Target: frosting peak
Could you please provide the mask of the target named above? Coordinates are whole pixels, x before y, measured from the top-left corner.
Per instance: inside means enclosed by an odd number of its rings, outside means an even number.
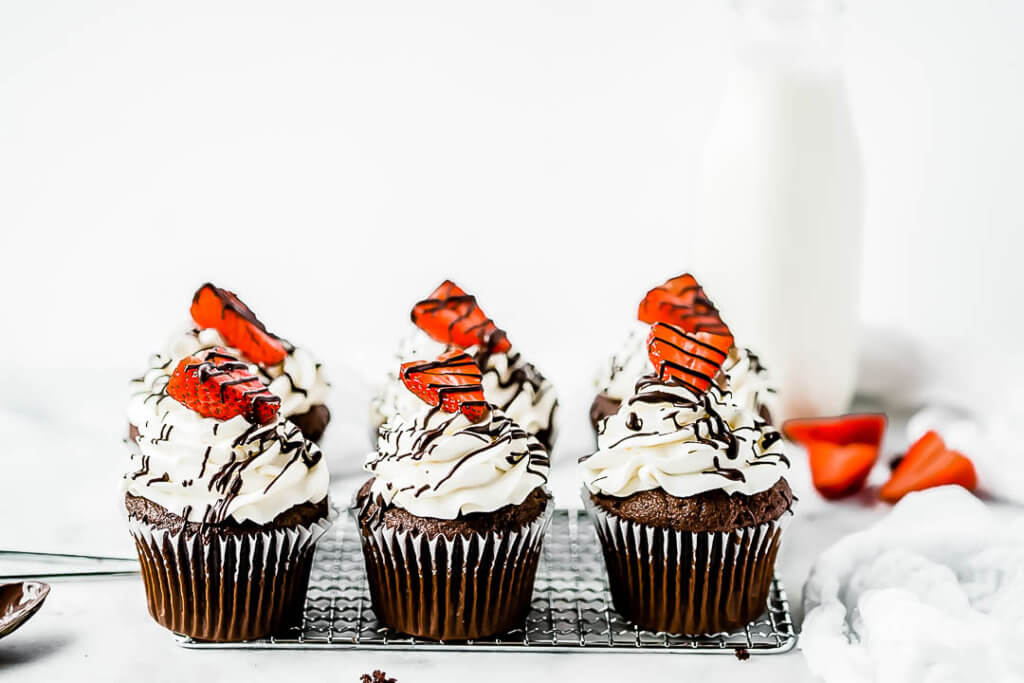
[[[486,352],[477,347],[470,347],[465,351],[475,359],[482,373],[481,383],[488,401],[499,408],[529,433],[538,436],[549,445],[554,439],[555,415],[558,405],[557,396],[552,383],[548,380],[513,347],[505,351]],[[409,416],[415,415],[417,406],[422,413],[428,408],[408,392],[396,372],[391,372],[381,396],[373,401],[371,408],[374,426],[378,427],[400,413]],[[439,356],[446,347],[430,338],[426,333],[417,329],[400,343],[395,366],[408,361]]]
[[[749,495],[768,489],[776,483],[788,466],[779,434],[755,413],[729,400],[716,385],[700,397],[676,382],[664,382],[653,376],[644,376],[637,383],[635,393],[623,401],[619,411],[603,422],[596,452],[581,459],[584,481],[590,492],[625,498],[639,491],[660,488],[678,498],[716,489]]]
[[[249,369],[275,395],[281,398],[280,413],[286,417],[306,413],[315,405],[325,403],[330,386],[319,362],[305,349],[280,340],[287,352],[283,362],[270,366],[250,364]],[[180,359],[218,347],[226,349],[229,354],[245,359],[240,351],[229,346],[215,328],[198,329],[189,327],[172,335],[163,351],[152,357],[146,374],[132,381],[132,396],[128,411],[129,423],[138,426],[142,421],[154,418],[150,396],[159,394]]]
[[[132,449],[123,482],[125,492],[146,498],[191,522],[221,523],[230,517],[237,522],[268,523],[281,513],[304,502],[318,503],[327,496],[329,476],[319,449],[302,437],[298,427],[281,418],[264,425],[250,423],[240,415],[224,421],[202,416],[179,403],[162,389],[144,399],[152,414],[138,422],[137,449]]]
[[[387,504],[396,505],[418,516],[451,519],[470,513],[495,511],[505,506],[521,504],[533,490],[546,483],[549,469],[549,458],[543,446],[496,406],[492,405],[489,416],[477,423],[470,422],[462,413],[445,413],[436,408],[416,412],[411,415],[397,414],[380,429],[377,452],[366,457],[365,469],[375,475],[371,491]]]
[[[758,356],[750,349],[734,346],[723,364],[719,378],[719,387],[731,401],[762,416],[777,415],[776,404],[776,393],[770,374],[760,362]],[[652,372],[653,368],[648,356],[647,337],[650,326],[635,322],[625,341],[602,370],[595,381],[598,392],[618,401],[624,400],[632,394],[636,382],[641,377]]]

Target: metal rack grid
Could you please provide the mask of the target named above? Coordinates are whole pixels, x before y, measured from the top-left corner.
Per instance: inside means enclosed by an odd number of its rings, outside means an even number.
[[[380,624],[372,611],[355,520],[343,512],[332,530],[319,544],[307,594],[302,624],[273,637],[241,643],[207,643],[176,635],[182,647],[202,649],[382,649],[469,651],[653,652],[727,654],[779,654],[793,650],[797,639],[785,590],[776,578],[764,614],[745,628],[733,632],[691,637],[653,633],[637,629],[612,609],[600,545],[585,512],[578,510],[557,510],[545,541],[530,612],[524,626],[497,637],[463,642],[440,642],[423,640],[397,633]]]

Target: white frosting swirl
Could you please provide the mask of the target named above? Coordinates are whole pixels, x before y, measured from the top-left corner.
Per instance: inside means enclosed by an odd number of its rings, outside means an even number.
[[[473,423],[460,413],[448,414],[435,408],[424,411],[417,409],[411,414],[400,412],[381,428],[376,452],[367,457],[364,468],[375,475],[371,491],[386,503],[400,507],[417,516],[448,519],[475,512],[491,512],[506,506],[521,504],[538,487],[546,483],[549,470],[549,459],[542,445],[499,409],[492,406],[489,416],[478,423]]]
[[[760,363],[759,358],[751,350],[734,346],[722,367],[724,382],[719,386],[731,395],[731,401],[759,415],[764,409],[770,415],[778,415],[777,396],[770,374]],[[654,369],[649,359],[647,341],[651,326],[637,322],[630,331],[625,341],[600,372],[595,382],[598,393],[620,401],[632,395],[637,380],[642,376],[652,373]]]
[[[530,434],[536,435],[551,431],[550,443],[554,442],[556,430],[557,395],[551,382],[545,378],[513,348],[507,352],[488,354],[482,367],[482,384],[486,399],[497,406]],[[373,429],[377,428],[399,413],[411,415],[429,410],[428,406],[407,391],[398,374],[401,363],[417,360],[431,360],[440,355],[446,348],[417,328],[401,342],[391,371],[380,395],[371,402],[371,418]],[[480,353],[478,347],[470,347],[465,351],[479,361]]]
[[[283,362],[272,366],[263,367],[250,363],[249,370],[263,382],[273,394],[282,399],[280,414],[285,417],[307,413],[314,405],[325,404],[330,387],[325,372],[309,351],[300,347],[293,347],[286,343],[288,352]],[[237,349],[230,348],[215,328],[199,329],[189,328],[172,335],[164,352],[158,353],[151,358],[149,370],[141,377],[132,381],[132,396],[128,411],[130,424],[137,425],[144,420],[153,418],[152,404],[145,399],[152,394],[159,392],[166,384],[168,377],[182,358],[216,346],[222,347],[241,359],[246,360]]]
[[[131,450],[122,488],[127,492],[145,498],[190,521],[217,523],[230,517],[237,522],[269,523],[279,514],[301,503],[318,503],[326,498],[329,481],[328,471],[317,445],[304,439],[296,426],[282,418],[268,425],[253,425],[240,416],[223,421],[201,416],[162,391],[149,397],[150,416],[136,423],[139,433],[137,448]]]
[[[661,488],[675,497],[684,497],[715,489],[749,495],[772,488],[789,466],[778,432],[750,410],[734,403],[715,387],[699,399],[681,385],[656,382],[652,376],[639,382],[637,393],[624,401],[618,412],[605,420],[598,438],[598,450],[580,461],[584,482],[591,492],[624,498],[639,491]]]

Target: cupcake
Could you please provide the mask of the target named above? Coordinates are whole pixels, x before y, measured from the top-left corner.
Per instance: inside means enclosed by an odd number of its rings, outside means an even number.
[[[249,370],[281,400],[280,413],[300,429],[306,438],[315,442],[320,440],[330,419],[330,413],[325,403],[330,387],[321,365],[309,351],[272,334],[247,306],[233,293],[208,283],[196,290],[191,307],[192,324],[173,334],[164,350],[151,358],[149,370],[131,383],[131,401],[129,407],[129,439],[133,442],[139,423],[157,417],[154,404],[167,382],[170,374],[182,358],[214,348],[225,348],[228,353],[249,364]]]
[[[411,361],[402,365],[399,375],[412,401],[399,401],[399,409],[380,430],[377,450],[366,459],[365,468],[374,476],[357,492],[354,509],[359,525],[373,608],[379,620],[396,631],[434,640],[465,640],[500,634],[521,625],[528,611],[544,533],[552,515],[551,497],[545,487],[550,461],[542,444],[494,404],[485,399],[481,372],[467,353],[452,348],[432,362]],[[420,410],[412,402],[424,404],[428,410]]]
[[[691,635],[727,631],[744,626],[765,610],[783,526],[790,515],[794,497],[784,476],[789,466],[779,433],[756,412],[736,400],[721,372],[733,343],[731,333],[688,332],[669,324],[655,323],[648,338],[648,353],[654,372],[641,378],[616,412],[603,420],[596,453],[581,458],[585,502],[601,542],[615,609],[644,630]]]
[[[150,613],[159,624],[175,632],[205,641],[240,641],[268,636],[301,615],[316,542],[329,526],[328,472],[318,447],[303,437],[297,426],[280,416],[281,401],[241,362],[222,349],[210,349],[179,360],[152,400],[153,414],[138,422],[135,443],[122,481],[130,531],[136,543]]]
[[[639,306],[638,319],[620,348],[603,367],[595,381],[597,393],[591,405],[590,414],[591,422],[596,432],[601,420],[617,412],[622,401],[631,395],[637,379],[654,371],[648,358],[646,341],[651,323],[665,322],[693,332],[722,330],[715,322],[720,319],[717,309],[691,274],[684,274],[668,281],[662,285],[649,291]],[[721,374],[717,379],[722,390],[730,392],[733,401],[757,413],[767,422],[771,423],[773,412],[777,413],[776,392],[770,376],[757,355],[749,349],[733,346],[723,365]]]
[[[447,279],[430,296],[413,307],[411,315],[415,328],[400,344],[395,365],[419,358],[434,358],[451,347],[465,350],[483,372],[483,389],[490,402],[537,439],[550,451],[556,438],[555,419],[558,401],[552,384],[511,345],[504,331],[498,328],[482,311],[475,298]],[[407,392],[398,373],[391,373],[379,397],[371,403],[371,421],[374,430],[398,413]]]

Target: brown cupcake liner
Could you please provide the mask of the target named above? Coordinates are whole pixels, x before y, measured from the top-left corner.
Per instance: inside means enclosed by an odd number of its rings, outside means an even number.
[[[465,640],[485,637],[506,632],[522,624],[529,610],[544,534],[552,518],[553,506],[549,500],[543,513],[533,522],[513,532],[459,535],[452,539],[440,535],[430,538],[420,530],[398,531],[376,521],[361,525],[362,545],[374,611],[380,621],[396,631],[433,640]]]
[[[129,517],[129,528],[136,544],[150,614],[158,623],[174,632],[205,641],[228,642],[250,640],[267,636],[286,626],[300,621],[316,543],[332,524],[333,515],[311,524],[204,538],[199,534],[158,529],[134,517]]]
[[[765,612],[774,572],[774,566],[784,524],[783,519],[726,532],[689,532],[653,527],[618,517],[593,504],[585,489],[583,499],[601,543],[608,574],[609,589],[615,609],[624,617],[644,630],[687,635],[715,634],[741,628]]]

